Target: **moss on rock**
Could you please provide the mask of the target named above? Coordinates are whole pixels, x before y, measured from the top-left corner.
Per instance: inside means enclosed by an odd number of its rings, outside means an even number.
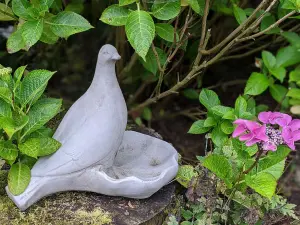
[[[101,208],[100,203],[90,201],[90,193],[78,192],[69,192],[57,194],[43,199],[30,208],[25,212],[21,212],[8,197],[4,189],[7,183],[7,171],[0,171],[0,223],[7,225],[39,225],[43,224],[60,225],[97,225],[112,224],[112,215]]]

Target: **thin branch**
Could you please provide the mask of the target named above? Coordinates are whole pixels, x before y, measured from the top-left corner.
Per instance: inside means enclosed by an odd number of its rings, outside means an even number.
[[[163,73],[164,72],[162,66],[161,68],[161,64],[160,61],[159,56],[153,43],[152,43],[151,47],[152,45],[152,49],[154,53],[158,67],[159,71]]]
[[[209,13],[209,8],[210,0],[206,0],[205,6],[204,13],[202,20],[202,26],[201,37],[199,45],[198,50],[199,53],[203,50],[203,46],[205,41],[205,36],[207,32],[207,17]],[[198,54],[195,60],[195,65],[197,65],[199,64],[201,60],[202,55],[203,54]]]
[[[214,53],[218,51],[241,31],[255,18],[257,13],[270,1],[268,0],[263,0],[259,5],[247,19],[241,24],[221,42],[214,47],[208,50],[202,50],[202,54],[204,54],[206,55]]]
[[[238,40],[238,42],[242,42],[247,40],[254,39],[257,37],[258,37],[266,33],[272,29],[276,27],[285,20],[291,16],[296,13],[295,9],[294,11],[292,11],[277,21],[267,28],[262,31],[252,35]]]

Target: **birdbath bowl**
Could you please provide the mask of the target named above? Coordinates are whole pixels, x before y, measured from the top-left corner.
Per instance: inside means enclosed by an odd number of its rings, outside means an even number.
[[[43,197],[59,192],[68,191],[86,191],[113,196],[120,196],[139,199],[148,198],[173,179],[178,171],[178,153],[169,143],[151,136],[132,131],[125,131],[127,122],[127,106],[115,75],[115,62],[121,58],[116,49],[110,45],[105,45],[100,50],[93,82],[87,91],[70,108],[59,125],[53,137],[63,145],[52,155],[40,158],[31,170],[31,179],[29,185],[23,193],[17,196],[13,195],[6,186],[7,194],[21,210],[25,210]]]

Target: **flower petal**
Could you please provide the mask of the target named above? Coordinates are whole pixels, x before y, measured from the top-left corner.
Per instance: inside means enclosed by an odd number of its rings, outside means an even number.
[[[276,151],[277,150],[277,146],[273,143],[268,141],[266,143],[265,141],[262,147],[263,149],[264,150],[269,151],[267,150]]]
[[[235,129],[232,135],[234,138],[239,136],[245,132],[246,131],[246,127],[242,125],[238,125]]]
[[[248,147],[253,145],[261,141],[255,138],[252,138],[252,139],[246,142],[245,143],[247,147],[248,145]]]
[[[289,125],[292,120],[292,117],[290,115],[282,113],[277,112],[273,114],[277,115],[276,116],[275,121],[275,123],[281,126],[282,127]]]
[[[255,136],[251,133],[250,133],[243,135],[239,137],[239,140],[242,141],[250,140]]]
[[[269,112],[262,112],[258,114],[258,118],[261,122],[265,123],[269,123],[270,116],[272,115],[272,112],[268,111]]]
[[[294,121],[293,119],[289,125],[293,131],[295,130],[299,130],[300,128],[300,119],[294,119]]]
[[[266,134],[266,126],[265,124],[259,128],[255,129],[253,132],[255,136],[255,138],[256,138],[263,141],[268,141],[268,136]]]

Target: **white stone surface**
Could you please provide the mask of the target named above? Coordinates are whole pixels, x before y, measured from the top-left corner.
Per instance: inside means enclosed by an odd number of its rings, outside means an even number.
[[[178,167],[176,150],[168,143],[150,136],[131,131],[125,131],[127,120],[127,111],[126,104],[117,80],[115,72],[115,63],[120,57],[116,49],[110,45],[105,45],[100,50],[93,82],[85,94],[74,103],[63,119],[53,137],[62,143],[62,147],[57,152],[50,156],[40,158],[31,171],[32,175],[31,181],[25,192],[18,196],[12,195],[6,186],[7,194],[21,210],[25,210],[40,199],[57,192],[68,191],[89,191],[107,195],[135,198],[145,198],[149,197],[173,179],[176,175]]]

